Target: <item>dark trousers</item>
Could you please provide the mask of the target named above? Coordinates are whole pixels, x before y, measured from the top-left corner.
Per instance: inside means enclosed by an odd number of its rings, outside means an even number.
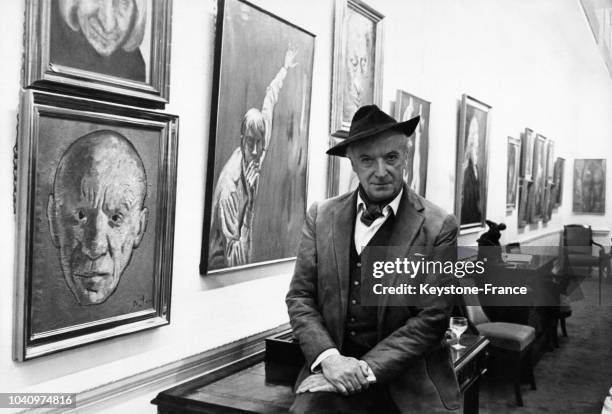
[[[324,392],[317,392],[313,393],[309,392],[297,394],[295,400],[289,411],[294,414],[399,414],[399,412],[391,399],[389,394],[385,388],[377,384],[372,384],[366,391],[348,396],[344,396],[338,393]]]

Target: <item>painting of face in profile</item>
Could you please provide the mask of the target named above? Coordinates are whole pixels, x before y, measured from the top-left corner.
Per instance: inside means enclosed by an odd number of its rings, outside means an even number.
[[[24,120],[24,128],[20,143],[20,170],[18,211],[20,218],[19,235],[25,257],[17,274],[22,282],[17,297],[29,299],[18,305],[19,312],[27,316],[20,327],[25,342],[18,347],[17,359],[25,359],[115,335],[119,331],[126,333],[168,323],[171,269],[176,153],[175,116],[96,102],[36,92],[24,93],[24,105],[32,119]],[[37,171],[29,180],[25,171]],[[29,148],[33,148],[31,160],[27,155]],[[86,105],[86,111],[78,110],[79,105]]]
[[[489,106],[467,95],[463,95],[460,113],[460,124],[457,148],[456,187],[455,213],[460,219],[460,227],[464,229],[484,226],[486,216],[487,178],[487,147]]]
[[[27,11],[29,20],[40,23],[26,33],[26,50],[28,55],[26,73],[27,83],[47,82],[58,82],[57,86],[65,88],[72,85],[97,89],[107,92],[166,102],[168,93],[167,71],[169,55],[171,0],[29,0]]]
[[[406,121],[416,116],[420,116],[420,121],[413,135],[408,138],[408,152],[407,163],[405,167],[404,180],[410,187],[421,196],[425,196],[428,160],[429,129],[430,111],[430,102],[420,98],[401,90],[398,90],[395,106],[395,119],[400,122]]]
[[[338,136],[344,136],[348,130],[353,116],[362,105],[381,104],[382,71],[382,15],[360,1],[352,0],[336,0],[336,21],[334,45],[334,63],[332,83],[332,134]]]
[[[508,136],[507,155],[507,180],[506,203],[507,210],[511,210],[516,207],[518,186],[519,167],[520,157],[520,140]]]
[[[606,159],[575,159],[574,165],[573,212],[577,213],[600,214],[605,214]]]

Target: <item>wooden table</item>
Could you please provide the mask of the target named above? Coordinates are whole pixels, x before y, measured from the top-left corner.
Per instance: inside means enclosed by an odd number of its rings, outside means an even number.
[[[291,385],[272,384],[266,381],[265,364],[262,354],[242,359],[218,372],[206,375],[160,393],[151,403],[158,405],[158,414],[201,413],[287,413],[294,399]],[[478,396],[480,379],[486,370],[486,348],[489,341],[481,336],[463,335],[460,342],[467,347],[462,350],[452,352],[455,370],[464,396],[464,414],[478,413]]]

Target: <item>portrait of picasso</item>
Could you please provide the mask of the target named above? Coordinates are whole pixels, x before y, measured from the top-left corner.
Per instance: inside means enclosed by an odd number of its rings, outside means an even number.
[[[103,122],[68,119],[52,116],[40,116],[41,136],[38,143],[38,183],[35,188],[35,237],[33,243],[34,252],[32,270],[32,333],[44,332],[97,321],[155,308],[155,279],[156,235],[159,217],[157,213],[159,157],[161,135],[159,131],[127,126],[117,126]]]
[[[47,210],[50,234],[58,253],[65,281],[80,305],[94,305],[104,302],[114,293],[125,270],[129,264],[134,249],[138,247],[146,230],[148,211],[144,204],[147,188],[147,180],[142,160],[131,143],[120,133],[108,130],[101,130],[84,135],[71,144],[60,160],[53,182],[53,191],[50,195]]]
[[[54,0],[51,7],[50,34],[50,61],[55,64],[123,78],[134,81],[147,82],[150,76],[148,70],[150,55],[149,48],[151,43],[150,34],[150,26],[151,0]]]
[[[306,173],[314,40],[312,35],[249,4],[235,0],[225,1],[221,36],[223,45],[222,52],[217,54],[221,68],[218,83],[218,101],[215,130],[211,132],[215,150],[209,154],[209,171],[203,245],[200,269],[202,273],[292,257],[296,250],[305,209]]]

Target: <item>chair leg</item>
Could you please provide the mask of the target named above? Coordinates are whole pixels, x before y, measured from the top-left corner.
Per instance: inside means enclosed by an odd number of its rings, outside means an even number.
[[[514,389],[515,397],[517,406],[521,407],[524,406],[521,391],[521,365],[523,361],[521,361],[520,354],[518,354],[517,361],[516,360],[515,365]]]
[[[562,333],[564,337],[568,337],[566,327],[565,317],[562,317],[558,320],[560,320],[560,322]]]
[[[531,348],[527,357],[528,361],[529,378],[532,390],[537,390],[534,373],[533,354],[533,352]]]

